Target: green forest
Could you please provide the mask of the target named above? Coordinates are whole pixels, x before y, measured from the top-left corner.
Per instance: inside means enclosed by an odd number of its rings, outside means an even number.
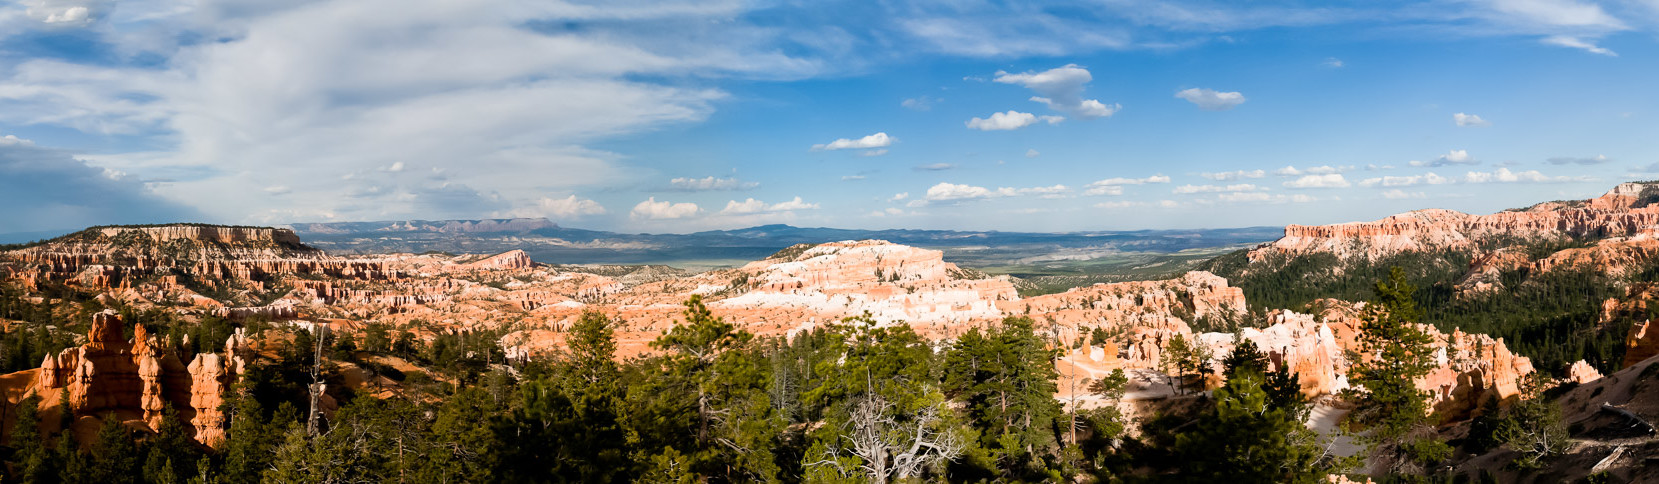
[[[223,349],[221,342],[236,329],[279,342],[277,355],[256,357],[223,408],[230,417],[227,441],[215,451],[194,443],[187,423],[168,417],[159,432],[138,431],[107,415],[89,442],[70,432],[41,432],[44,418],[69,418],[40,410],[62,404],[29,398],[7,409],[15,422],[0,448],[6,479],[27,482],[1111,482],[1322,482],[1326,475],[1361,473],[1361,459],[1334,456],[1318,435],[1302,426],[1309,410],[1292,373],[1269,370],[1268,356],[1251,344],[1239,344],[1230,355],[1212,355],[1184,342],[1172,342],[1160,367],[1171,369],[1182,394],[1151,414],[1130,418],[1111,405],[1081,408],[1056,400],[1058,344],[1040,322],[1015,315],[942,344],[928,341],[904,325],[881,327],[866,315],[784,339],[757,337],[725,321],[693,296],[674,328],[653,341],[651,355],[618,360],[613,320],[588,312],[568,330],[565,350],[549,356],[511,362],[498,344],[502,331],[444,332],[377,324],[319,341],[309,331],[255,320],[235,322],[211,317],[186,322],[170,311],[120,309],[123,319],[165,339],[182,360]],[[1560,414],[1535,405],[1490,412],[1467,438],[1447,442],[1434,431],[1420,391],[1405,383],[1427,370],[1427,339],[1411,321],[1457,322],[1468,331],[1495,324],[1519,348],[1548,358],[1546,342],[1581,337],[1582,298],[1612,294],[1612,284],[1591,273],[1558,273],[1505,285],[1516,290],[1484,300],[1445,299],[1443,286],[1416,286],[1446,260],[1426,258],[1360,279],[1358,270],[1325,289],[1375,303],[1365,312],[1360,345],[1390,362],[1355,366],[1349,377],[1373,391],[1343,395],[1356,407],[1347,424],[1373,457],[1392,463],[1383,477],[1398,482],[1454,482],[1478,477],[1441,466],[1457,451],[1484,452],[1529,429],[1559,425]],[[36,301],[8,288],[0,299],[0,316],[17,321],[0,340],[0,360],[8,372],[37,367],[39,359],[71,345],[103,303],[50,285]],[[307,426],[309,372],[315,362],[326,370],[345,361],[401,383],[392,399],[355,394],[335,376],[328,382],[341,407],[315,426]],[[1247,295],[1294,308],[1316,296],[1309,285],[1270,279],[1274,273],[1244,275]],[[1129,380],[1121,371],[1083,384],[1104,403],[1123,399]],[[1212,358],[1224,362],[1225,384],[1211,392],[1193,391]],[[380,356],[406,360],[422,369],[404,372],[375,361]],[[1521,457],[1538,466],[1561,449],[1548,446]],[[1276,283],[1286,290],[1266,293],[1261,285]],[[1525,318],[1555,311],[1559,318]]]
[[[276,358],[259,358],[235,389],[227,441],[215,452],[195,444],[185,423],[170,417],[158,433],[135,431],[107,415],[92,442],[79,442],[73,432],[38,433],[45,403],[31,396],[9,410],[16,420],[3,448],[7,480],[48,482],[1057,482],[1086,477],[1101,482],[1145,482],[1255,476],[1255,482],[1313,482],[1334,464],[1298,422],[1303,408],[1287,375],[1268,375],[1266,357],[1259,352],[1229,355],[1230,383],[1210,396],[1195,393],[1187,411],[1151,420],[1137,438],[1126,435],[1127,419],[1111,407],[1078,410],[1056,400],[1055,349],[1032,320],[1015,316],[939,347],[903,326],[877,327],[869,317],[855,318],[787,340],[755,337],[722,320],[694,297],[686,305],[681,324],[651,343],[657,354],[618,362],[611,321],[599,313],[587,314],[571,329],[567,352],[506,366],[493,333],[462,333],[425,341],[399,329],[375,325],[362,334],[325,341],[327,360],[365,362],[368,355],[395,356],[419,363],[433,374],[394,372],[404,391],[396,398],[344,395],[340,409],[310,433],[304,421],[310,333],[288,328],[295,340]],[[1111,401],[1122,397],[1127,380],[1121,371],[1089,383],[1090,390]],[[130,316],[165,335],[179,332],[164,317],[136,312]],[[216,349],[179,347],[181,353]]]

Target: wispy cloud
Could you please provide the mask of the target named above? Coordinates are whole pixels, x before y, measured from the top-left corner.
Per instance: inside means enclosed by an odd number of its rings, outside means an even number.
[[[1486,127],[1491,126],[1491,123],[1474,114],[1468,114],[1459,112],[1453,115],[1454,125],[1461,127]]]
[[[840,138],[828,143],[812,145],[812,149],[817,150],[867,149],[890,147],[895,140],[884,132],[878,132],[858,139]]]
[[[1176,92],[1175,97],[1186,100],[1202,109],[1216,111],[1229,110],[1243,103],[1247,100],[1240,92],[1221,92],[1210,89],[1200,88],[1191,88]]]
[[[1471,165],[1480,163],[1466,150],[1452,150],[1447,153],[1427,162],[1415,160],[1408,162],[1409,165],[1415,167],[1440,167],[1454,165]]]
[[[755,182],[747,182],[736,178],[728,177],[724,178],[709,176],[701,178],[680,177],[671,179],[670,184],[671,190],[692,192],[699,191],[723,191],[752,189],[760,185]]]

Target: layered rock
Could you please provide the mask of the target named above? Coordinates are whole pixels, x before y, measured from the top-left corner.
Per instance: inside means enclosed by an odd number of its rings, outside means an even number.
[[[1580,360],[1575,362],[1568,367],[1566,380],[1578,384],[1587,384],[1592,382],[1601,378],[1602,374],[1584,360]]]
[[[162,422],[164,408],[170,403],[181,408],[187,401],[190,389],[190,380],[176,356],[140,326],[134,327],[134,339],[129,341],[123,337],[124,324],[119,315],[111,310],[94,314],[86,344],[65,349],[55,356],[47,355],[37,375],[36,387],[42,389],[64,389],[70,410],[79,414],[92,414],[108,410],[133,409],[142,411],[145,421],[154,429],[158,429]]]
[[[198,353],[187,368],[190,379],[189,405],[195,412],[189,423],[196,429],[195,439],[202,444],[217,448],[225,440],[227,419],[221,408],[226,401],[230,387],[245,373],[248,360],[252,358],[246,334],[241,328],[227,338],[224,354]]]
[[[1626,352],[1620,368],[1627,368],[1659,354],[1659,328],[1656,328],[1652,321],[1643,321],[1632,326],[1626,338]]]
[[[1374,259],[1404,252],[1452,249],[1476,251],[1483,243],[1494,241],[1558,240],[1570,237],[1589,238],[1630,237],[1659,224],[1659,206],[1645,204],[1642,195],[1656,189],[1654,185],[1627,183],[1617,187],[1600,197],[1582,202],[1542,204],[1523,210],[1476,215],[1441,209],[1420,210],[1392,216],[1376,221],[1317,226],[1289,225],[1282,239],[1251,251],[1250,260],[1258,260],[1271,254],[1291,254],[1331,253],[1343,259],[1358,257]]]
[[[388,279],[397,277],[382,260],[335,258],[302,244],[292,231],[284,229],[190,225],[137,227],[102,227],[71,234],[41,245],[8,252],[0,252],[0,263],[30,275],[33,283],[42,279],[73,282],[94,289],[125,288],[132,278],[167,277],[183,274],[203,283],[215,280],[229,280],[259,286],[274,276],[300,274],[359,279]]]

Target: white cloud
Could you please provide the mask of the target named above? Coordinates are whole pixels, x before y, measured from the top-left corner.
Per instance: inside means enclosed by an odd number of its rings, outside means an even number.
[[[1139,178],[1132,178],[1116,177],[1099,180],[1088,184],[1092,186],[1135,185],[1165,183],[1169,183],[1171,178],[1162,174]]]
[[[1147,206],[1145,202],[1121,200],[1114,200],[1094,204],[1093,206],[1097,208],[1114,209]]]
[[[31,140],[19,138],[14,135],[6,135],[0,138],[0,146],[31,146],[34,144]]]
[[[1491,126],[1491,123],[1483,119],[1477,115],[1459,112],[1453,115],[1455,125],[1461,127],[1486,127]]]
[[[107,10],[113,6],[114,1],[100,0],[23,0],[20,5],[26,6],[25,14],[33,20],[56,27],[64,27],[91,24],[99,13]]]
[[[1434,173],[1408,176],[1387,176],[1362,180],[1358,185],[1366,187],[1406,187],[1420,185],[1475,184],[1486,183],[1557,183],[1594,181],[1595,178],[1587,176],[1547,176],[1535,170],[1514,172],[1506,168],[1499,168],[1491,172],[1468,172],[1463,176],[1454,178],[1441,176]]]
[[[1267,175],[1264,170],[1239,170],[1230,172],[1208,172],[1200,173],[1199,176],[1212,180],[1219,181],[1233,181],[1241,179],[1256,178],[1261,178]]]
[[[392,173],[396,173],[404,171],[406,165],[400,161],[392,164],[384,169],[384,171]]]
[[[1541,40],[1544,44],[1579,49],[1592,53],[1607,56],[1616,57],[1618,54],[1612,50],[1601,47],[1590,41],[1582,39],[1578,37],[1562,35],[1553,35],[1545,38]]]
[[[955,165],[948,163],[939,162],[941,163],[935,163],[916,166],[915,169],[921,171],[942,171],[954,169]]]
[[[825,144],[819,144],[813,145],[812,149],[817,150],[865,149],[881,148],[889,146],[893,143],[894,139],[884,132],[880,132],[856,139],[841,138]]]
[[[1087,196],[1114,196],[1121,195],[1125,192],[1122,186],[1114,185],[1091,185],[1082,193]]]
[[[1179,194],[1213,193],[1236,192],[1245,192],[1265,190],[1265,188],[1252,184],[1208,185],[1193,185],[1189,184],[1176,187],[1172,193]]]
[[[1283,186],[1291,188],[1343,188],[1351,185],[1341,174],[1333,173],[1332,174],[1318,175],[1311,174],[1303,176],[1294,180],[1284,182]]]
[[[1341,68],[1345,66],[1344,62],[1340,59],[1331,57],[1321,63],[1322,66],[1330,68]]]
[[[769,204],[753,198],[749,198],[742,202],[734,201],[729,201],[720,213],[722,215],[741,215],[765,213],[778,213],[799,210],[808,210],[820,208],[818,204],[804,202],[801,197],[798,196],[789,201],[773,204]]]
[[[1043,187],[1034,187],[1017,189],[1016,192],[1021,195],[1033,195],[1045,198],[1061,198],[1067,196],[1072,190],[1064,185],[1058,184],[1053,186]]]
[[[918,111],[930,111],[933,105],[943,100],[942,99],[934,98],[925,95],[914,98],[905,99],[900,103],[901,107]]]
[[[1040,151],[1033,149],[1029,149],[1025,154],[1025,158],[1034,158],[1040,156]]]
[[[692,202],[675,203],[664,201],[660,202],[651,197],[635,206],[630,213],[630,218],[636,220],[654,220],[681,219],[693,217],[703,212],[699,206]]]
[[[1035,124],[1042,121],[1052,125],[1063,121],[1064,117],[1054,116],[1042,116],[1010,110],[1011,111],[994,113],[987,118],[973,117],[965,123],[968,128],[985,131],[1000,130],[1014,130]]]
[[[1438,167],[1454,165],[1471,165],[1480,163],[1470,155],[1467,150],[1451,150],[1446,154],[1442,155],[1434,160],[1427,162],[1413,160],[1409,162],[1409,166],[1420,167]]]
[[[1513,172],[1504,167],[1492,172],[1469,172],[1465,174],[1461,181],[1468,183],[1559,183],[1589,181],[1593,181],[1594,177],[1584,176],[1573,177],[1567,176],[1549,176],[1533,170],[1518,172]]]
[[[1546,160],[1548,164],[1559,165],[1573,164],[1582,165],[1592,165],[1603,164],[1613,161],[1604,155],[1598,155],[1593,157],[1553,157]]]
[[[1399,189],[1393,189],[1382,192],[1382,196],[1387,199],[1416,199],[1425,198],[1426,194],[1423,192],[1409,192]]]
[[[606,214],[607,210],[600,204],[594,200],[580,198],[573,194],[563,198],[552,198],[544,197],[538,200],[534,204],[503,213],[498,213],[497,216],[516,217],[544,217],[556,219],[563,219],[576,218],[584,216]]]
[[[1273,200],[1273,195],[1266,193],[1253,192],[1255,193],[1227,193],[1218,195],[1216,199],[1226,202],[1261,202]]]
[[[1037,196],[1043,198],[1061,198],[1071,193],[1071,189],[1064,185],[1057,185],[1041,187],[1017,188],[1004,187],[995,189],[971,185],[947,183],[939,183],[929,188],[926,192],[924,199],[912,201],[908,206],[922,206],[929,202],[949,202],[1020,196]],[[908,197],[908,192],[894,195],[889,201],[897,201]]]
[[[1273,175],[1284,177],[1291,177],[1307,175],[1324,175],[1349,172],[1356,168],[1350,165],[1338,166],[1323,165],[1303,169],[1299,169],[1294,166],[1287,166],[1273,171]]]
[[[1369,187],[1377,186],[1392,187],[1412,186],[1421,184],[1436,185],[1455,183],[1455,179],[1441,176],[1432,172],[1422,175],[1400,176],[1386,176],[1366,179],[1359,182],[1360,186]]]
[[[905,200],[911,195],[907,192],[902,192],[894,195],[887,200],[890,202],[895,202]]]
[[[886,154],[890,151],[887,149],[877,149],[875,150],[867,150],[862,152],[861,151],[859,155],[863,157],[870,157],[881,156]]]
[[[1088,70],[1075,64],[1068,65],[1041,72],[1009,73],[1002,71],[997,72],[993,82],[1021,85],[1037,93],[1030,100],[1044,104],[1051,109],[1082,120],[1109,117],[1122,107],[1118,104],[1108,105],[1094,99],[1084,99],[1082,95],[1086,84],[1092,81],[1092,76]]]
[[[1170,177],[1162,175],[1155,175],[1143,178],[1132,178],[1116,177],[1099,180],[1088,184],[1083,194],[1089,196],[1112,195],[1120,195],[1124,192],[1122,186],[1127,185],[1138,185],[1156,183],[1167,183],[1171,181]]]
[[[1237,193],[1224,193],[1216,195],[1216,200],[1225,203],[1272,203],[1276,204],[1289,203],[1307,203],[1321,201],[1335,201],[1341,199],[1337,197],[1319,197],[1303,194],[1288,195],[1284,194],[1273,194],[1261,192],[1239,192]]]
[[[1187,100],[1202,109],[1216,111],[1229,110],[1243,103],[1247,100],[1240,92],[1221,92],[1204,88],[1190,88],[1176,93],[1175,97]]]
[[[1568,28],[1581,31],[1606,30],[1621,30],[1627,28],[1625,24],[1609,14],[1598,5],[1578,0],[1482,0],[1484,4],[1495,12],[1504,16],[1511,21],[1517,21],[1559,28]]]
[[[947,201],[970,200],[1014,196],[1018,194],[1016,189],[1007,188],[990,189],[976,186],[942,182],[931,187],[926,191],[925,200],[930,201]]]
[[[624,156],[585,147],[600,140],[705,119],[726,94],[705,79],[790,79],[821,71],[822,61],[775,49],[782,33],[747,24],[708,29],[687,27],[740,14],[742,5],[710,3],[593,6],[480,0],[464,6],[439,0],[322,0],[301,2],[138,2],[103,11],[89,6],[114,2],[81,1],[99,55],[114,59],[147,59],[143,68],[126,61],[74,63],[43,57],[8,63],[0,79],[0,125],[34,125],[73,129],[96,135],[135,135],[160,151],[100,154],[96,163],[147,179],[170,179],[154,188],[163,197],[200,205],[203,220],[244,223],[271,223],[320,218],[474,217],[536,201],[549,191],[578,187],[614,187],[639,182],[651,172],[625,165]],[[359,186],[367,178],[346,179],[343,175],[369,172],[403,161],[411,170],[377,180],[379,191]],[[239,196],[274,185],[290,186],[296,195],[282,200]],[[18,23],[11,5],[0,6],[0,30],[11,34]],[[468,167],[447,172],[444,180],[428,180],[426,167]],[[582,24],[580,31],[544,26]]]
[[[755,182],[746,182],[733,177],[722,177],[709,176],[701,178],[678,177],[670,180],[670,186],[673,190],[693,192],[698,191],[717,191],[744,190],[757,187],[759,184]]]
[[[863,175],[846,175],[841,177],[841,181],[852,181],[863,180],[867,177]]]

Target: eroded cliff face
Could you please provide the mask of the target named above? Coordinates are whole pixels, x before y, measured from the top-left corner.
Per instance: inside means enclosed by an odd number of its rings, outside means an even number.
[[[1250,260],[1257,260],[1273,255],[1302,255],[1328,252],[1343,259],[1356,258],[1375,259],[1400,253],[1436,250],[1458,250],[1482,252],[1492,245],[1509,245],[1517,242],[1563,240],[1569,238],[1595,239],[1636,236],[1659,223],[1659,206],[1648,205],[1659,186],[1626,182],[1597,198],[1583,201],[1543,203],[1526,209],[1483,215],[1475,215],[1441,209],[1418,210],[1374,221],[1317,226],[1289,225],[1282,239],[1251,251]]]
[[[197,288],[234,289],[257,293],[274,289],[273,281],[291,275],[353,279],[396,279],[397,273],[388,270],[384,261],[368,258],[335,258],[302,244],[292,231],[286,229],[189,225],[92,228],[47,243],[15,251],[0,252],[0,266],[25,288],[34,289],[47,282],[63,283],[90,290],[130,293],[123,297],[157,302],[196,302]]]
[[[22,395],[66,392],[65,399],[69,410],[78,416],[96,415],[107,411],[140,413],[145,424],[153,430],[160,430],[168,405],[177,410],[177,417],[190,425],[198,442],[217,447],[223,440],[226,423],[220,409],[229,387],[245,368],[244,361],[250,356],[246,337],[239,332],[227,342],[225,354],[197,354],[188,367],[179,360],[178,354],[161,339],[147,333],[142,325],[134,326],[131,341],[122,336],[127,325],[116,312],[106,311],[93,315],[86,343],[45,357],[30,388],[22,389]],[[43,405],[57,405],[57,400],[44,400]]]

